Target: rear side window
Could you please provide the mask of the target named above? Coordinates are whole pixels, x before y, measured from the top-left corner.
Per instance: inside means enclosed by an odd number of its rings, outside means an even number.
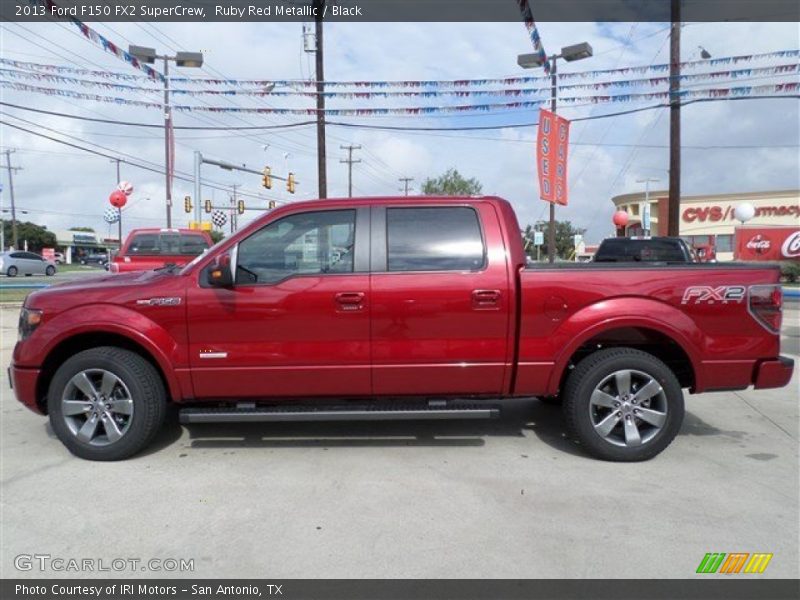
[[[600,250],[595,257],[595,262],[686,262],[687,260],[679,241],[651,240],[635,240],[621,239],[604,241]]]
[[[479,271],[485,265],[485,250],[477,214],[474,209],[467,207],[424,207],[420,208],[387,208],[387,254],[389,271]]]
[[[131,241],[127,250],[128,255],[142,256],[153,255],[180,255],[195,256],[200,254],[210,246],[204,236],[192,234],[184,234],[168,232],[158,233],[137,233]]]

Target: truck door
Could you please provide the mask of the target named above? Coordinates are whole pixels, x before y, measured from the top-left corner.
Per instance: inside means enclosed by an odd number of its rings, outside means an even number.
[[[370,394],[369,289],[369,207],[343,210],[329,209],[293,213],[268,224],[240,242],[232,256],[235,272],[235,285],[230,288],[206,287],[204,270],[188,294],[189,359],[195,398],[339,396]]]
[[[433,205],[420,206],[418,201],[415,205],[375,205],[372,210],[372,241],[370,287],[372,315],[373,390],[376,395],[498,394],[502,391],[506,366],[510,360],[509,325],[511,301],[509,294],[511,288],[506,266],[505,247],[494,207],[488,203]]]

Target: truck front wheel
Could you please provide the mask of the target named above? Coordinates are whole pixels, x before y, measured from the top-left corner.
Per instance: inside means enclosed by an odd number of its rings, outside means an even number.
[[[652,355],[632,348],[611,348],[594,353],[582,360],[570,375],[564,389],[564,411],[569,432],[592,456],[605,460],[628,462],[648,460],[663,451],[672,441],[680,429],[684,415],[683,393],[678,380],[666,364]]]
[[[152,364],[134,352],[115,347],[97,347],[78,353],[63,363],[54,376],[48,391],[48,405],[51,427],[61,441],[75,455],[85,459],[107,461],[127,458],[143,449],[153,440],[164,420],[166,395],[160,376]]]

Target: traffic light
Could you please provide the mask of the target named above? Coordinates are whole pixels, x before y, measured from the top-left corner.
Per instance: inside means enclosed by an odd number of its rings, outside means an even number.
[[[269,166],[265,166],[263,170],[262,183],[263,187],[267,189],[272,189],[272,184],[271,169]]]
[[[184,199],[184,209],[186,213],[191,213],[193,209],[192,200],[191,202],[191,197],[187,195]]]
[[[296,183],[294,178],[294,174],[291,172],[289,172],[287,180],[287,191],[292,194],[296,193],[295,192],[295,187]]]
[[[207,214],[212,212],[212,205],[211,200],[207,199],[204,202],[204,210]]]
[[[268,207],[270,210],[275,208],[276,206],[276,201],[274,200],[270,200],[268,204]]]
[[[245,211],[245,202],[242,200],[238,200],[237,205],[237,211],[240,215],[244,213]]]

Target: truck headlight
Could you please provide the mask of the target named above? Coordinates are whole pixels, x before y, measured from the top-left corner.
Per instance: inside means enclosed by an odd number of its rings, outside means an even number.
[[[42,321],[43,311],[24,307],[21,309],[18,326],[18,334],[20,340],[24,340],[29,337]]]

